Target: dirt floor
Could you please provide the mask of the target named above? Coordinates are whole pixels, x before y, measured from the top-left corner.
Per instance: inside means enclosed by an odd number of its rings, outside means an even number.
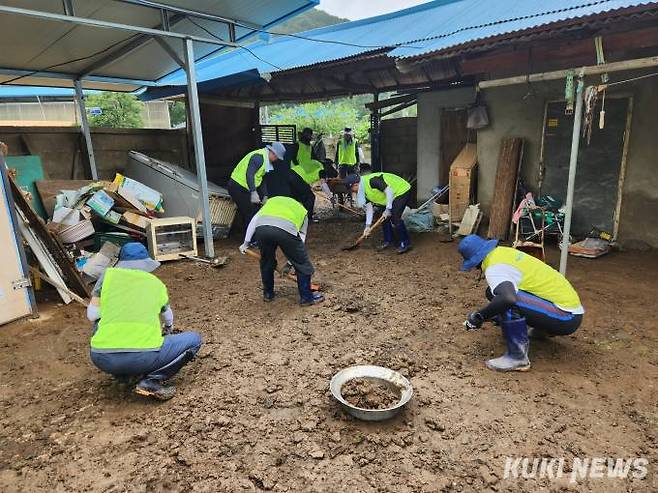
[[[238,242],[217,242],[218,254],[232,256],[230,264],[220,270],[188,261],[165,264],[157,273],[168,285],[177,327],[201,331],[205,342],[199,356],[175,380],[179,392],[173,400],[160,404],[136,396],[93,367],[88,358],[89,325],[81,306],[60,306],[50,291],[51,302],[40,302],[41,317],[0,327],[0,492],[26,491],[157,492],[309,491],[344,492],[504,491],[523,492],[657,492],[658,484],[658,333],[653,313],[658,297],[658,253],[615,253],[597,260],[571,259],[569,274],[587,310],[584,326],[574,335],[531,344],[532,371],[520,374],[497,374],[486,369],[483,360],[501,354],[504,342],[495,326],[470,334],[461,326],[466,314],[483,303],[484,283],[473,273],[458,273],[457,243],[439,243],[434,233],[415,237],[415,249],[406,256],[375,252],[371,241],[355,252],[340,252],[343,241],[362,230],[358,223],[325,222],[312,228],[309,247],[328,301],[317,307],[299,308],[295,287],[290,281],[278,281],[276,301],[262,302],[257,262],[236,252]],[[409,378],[416,392],[407,409],[395,419],[381,424],[359,422],[345,415],[329,394],[329,380],[336,371],[353,364],[378,364],[397,369]],[[506,456],[583,458],[647,458],[649,474],[643,479],[610,480],[606,479],[503,479]]]

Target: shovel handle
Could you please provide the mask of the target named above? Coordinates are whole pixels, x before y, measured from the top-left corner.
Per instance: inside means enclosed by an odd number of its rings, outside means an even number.
[[[260,260],[261,256],[259,253],[248,248],[245,252],[247,255]],[[297,281],[297,277],[291,273],[289,272],[284,276],[292,280]],[[312,284],[311,286],[311,290],[314,291],[320,291],[320,285],[316,284]],[[280,269],[277,269],[277,272],[281,275],[283,275]]]
[[[338,202],[334,203],[339,207],[344,209],[362,218],[362,214],[357,210],[351,207],[345,205]],[[314,191],[314,195],[327,201],[327,202],[331,202],[333,205],[333,202],[328,198],[324,195]]]

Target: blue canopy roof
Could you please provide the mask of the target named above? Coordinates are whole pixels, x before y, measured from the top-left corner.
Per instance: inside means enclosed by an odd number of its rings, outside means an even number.
[[[383,49],[391,57],[401,58],[419,56],[476,41],[550,25],[558,22],[576,19],[626,8],[658,3],[646,0],[519,0],[435,0],[417,6],[388,14],[313,30],[293,36],[270,36],[249,45],[249,50],[238,49],[198,63],[198,77],[200,81],[217,80],[245,71],[257,71],[262,74],[285,71],[343,59]],[[158,81],[159,86],[177,86],[180,94],[185,83],[184,71],[178,71]],[[143,97],[149,99],[160,91],[148,89]]]
[[[395,58],[407,58],[457,48],[467,43],[476,42],[516,33],[622,9],[650,5],[658,6],[658,2],[646,0],[436,0],[388,14],[313,30],[295,35],[262,35],[261,39],[241,49],[232,49],[197,63],[197,74],[201,91],[263,82],[259,74],[276,73],[344,59],[377,51],[381,51]],[[178,70],[160,79],[142,95],[142,99],[152,99],[184,93],[186,82],[184,71]]]

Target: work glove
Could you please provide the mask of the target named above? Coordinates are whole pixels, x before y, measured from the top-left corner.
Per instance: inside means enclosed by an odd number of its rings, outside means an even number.
[[[250,245],[249,242],[244,242],[239,248],[240,253],[244,255],[245,255],[247,250],[248,250]]]
[[[367,238],[370,236],[371,230],[371,225],[366,225],[364,229],[363,235],[366,239]]]
[[[169,324],[164,324],[162,330],[163,335],[172,335],[174,332],[174,327],[173,323]]]
[[[253,204],[259,204],[261,201],[257,191],[252,191],[251,194],[250,198],[250,202]]]
[[[484,317],[478,312],[473,312],[468,315],[467,319],[464,323],[466,330],[469,331],[480,329],[484,321]]]
[[[389,210],[388,208],[383,211],[382,216],[383,217],[386,219],[390,218],[392,216],[392,212],[390,208]]]

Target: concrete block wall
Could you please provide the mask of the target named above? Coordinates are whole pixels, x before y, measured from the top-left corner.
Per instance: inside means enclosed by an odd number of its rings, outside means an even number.
[[[380,145],[383,171],[397,174],[401,176],[414,176],[417,172],[417,119],[414,117],[406,117],[402,118],[386,119],[381,121],[381,138]]]
[[[92,133],[92,141],[94,148],[99,179],[113,180],[116,172],[124,171],[128,161],[128,151],[133,150],[188,168],[187,138],[185,130],[126,129],[109,129],[93,128]],[[50,179],[84,179],[89,177],[86,159],[81,142],[80,130],[75,127],[0,127],[0,140],[8,144],[11,155],[41,155],[46,177]]]

